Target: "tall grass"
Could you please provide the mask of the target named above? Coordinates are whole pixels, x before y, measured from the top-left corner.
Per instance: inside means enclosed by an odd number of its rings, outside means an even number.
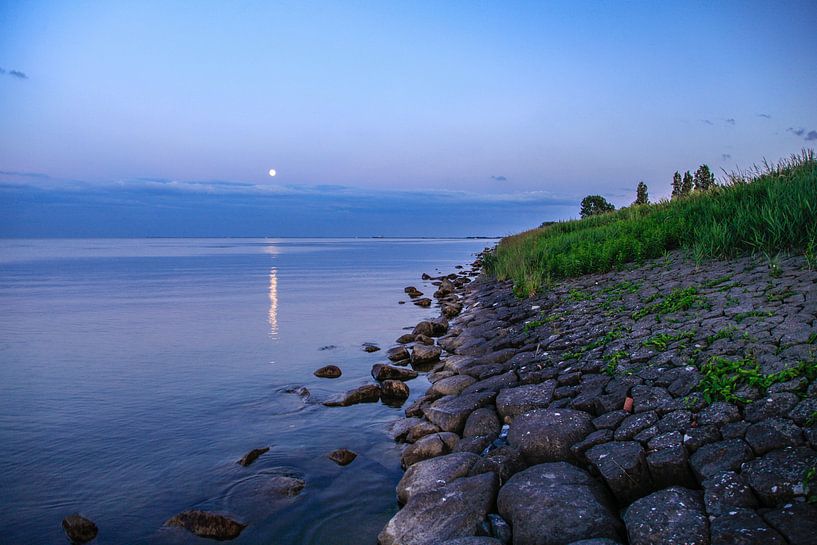
[[[589,273],[610,271],[628,263],[659,257],[668,251],[680,248],[687,249],[696,260],[730,257],[745,253],[764,253],[770,256],[782,252],[802,252],[813,262],[817,248],[817,163],[813,150],[806,150],[775,165],[765,164],[750,171],[727,174],[725,184],[709,191],[650,205],[633,206],[614,212],[580,220],[564,221],[505,238],[485,259],[487,271],[500,279],[512,279],[518,295],[527,295],[539,291],[548,281]]]

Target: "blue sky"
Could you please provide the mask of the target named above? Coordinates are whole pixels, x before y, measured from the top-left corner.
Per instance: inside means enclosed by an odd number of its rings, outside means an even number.
[[[505,235],[545,221],[575,216],[581,196],[599,192],[620,206],[631,202],[637,181],[644,179],[654,197],[667,195],[672,173],[707,163],[717,172],[787,155],[817,142],[816,2],[195,2],[0,2],[0,236],[273,235]]]

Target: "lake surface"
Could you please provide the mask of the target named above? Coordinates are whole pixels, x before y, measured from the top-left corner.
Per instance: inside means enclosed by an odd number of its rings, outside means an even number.
[[[163,528],[163,522],[181,510],[196,508],[230,513],[250,526],[233,543],[308,544],[374,544],[379,531],[397,509],[394,488],[401,475],[398,449],[385,432],[404,410],[377,403],[330,409],[319,403],[332,395],[371,381],[369,372],[404,329],[438,312],[404,303],[403,287],[412,284],[425,291],[421,273],[451,272],[494,241],[399,239],[88,239],[84,240],[0,240],[0,528],[1,543],[35,545],[67,542],[60,525],[64,516],[77,511],[98,523],[98,544],[213,543],[178,529]],[[272,501],[264,491],[265,477],[281,472],[296,473],[307,481],[302,494],[290,500]],[[357,451],[358,459],[344,468],[325,457],[340,446]],[[345,371],[339,380],[317,379],[311,372],[332,362]],[[265,446],[272,449],[246,469],[235,462],[250,449]],[[429,385],[422,377],[408,383],[414,400]],[[385,350],[370,355],[360,349],[363,342],[377,342]],[[287,390],[304,385],[312,392],[309,401]]]

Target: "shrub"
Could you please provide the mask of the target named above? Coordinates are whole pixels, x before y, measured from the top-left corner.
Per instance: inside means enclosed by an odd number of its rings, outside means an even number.
[[[615,206],[610,203],[603,197],[599,195],[588,195],[581,202],[580,216],[584,218],[605,213],[612,212],[615,210]]]

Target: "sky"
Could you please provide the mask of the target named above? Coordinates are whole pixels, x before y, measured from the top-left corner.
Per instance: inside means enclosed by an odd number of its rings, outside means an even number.
[[[817,2],[579,2],[398,1],[290,2],[49,2],[0,0],[0,236],[489,236],[510,234],[548,221],[576,217],[582,196],[600,193],[619,206],[631,204],[638,181],[645,180],[653,200],[669,195],[672,172],[691,170],[706,162],[717,174],[817,147],[817,31]]]

